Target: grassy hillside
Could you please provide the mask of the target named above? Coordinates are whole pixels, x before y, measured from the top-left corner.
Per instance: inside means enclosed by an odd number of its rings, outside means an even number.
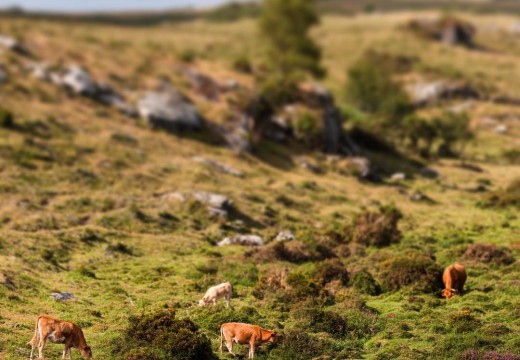
[[[520,220],[517,206],[498,209],[479,206],[488,192],[504,188],[520,175],[520,165],[509,162],[503,155],[520,147],[520,108],[476,100],[469,109],[476,138],[464,153],[467,162],[481,169],[471,170],[458,159],[440,159],[428,165],[440,172],[439,179],[427,179],[398,160],[385,154],[373,154],[378,160],[412,176],[398,184],[387,179],[381,184],[360,182],[323,154],[264,141],[255,155],[236,156],[204,134],[177,136],[149,129],[141,123],[85,98],[68,96],[64,91],[30,76],[24,65],[32,61],[3,50],[0,59],[8,70],[10,81],[0,87],[0,106],[13,112],[15,127],[0,127],[0,268],[5,284],[0,284],[0,359],[27,358],[36,315],[42,313],[80,323],[96,358],[115,359],[112,349],[131,316],[170,306],[177,310],[177,317],[191,317],[211,340],[214,351],[218,352],[218,325],[226,321],[247,321],[284,332],[290,341],[258,351],[258,359],[305,359],[313,346],[340,359],[454,359],[469,350],[520,354],[520,272],[517,261],[510,264],[488,263],[462,258],[472,243],[490,243],[507,249],[517,260],[520,256]],[[131,101],[165,77],[192,98],[206,118],[225,122],[226,113],[216,104],[199,98],[176,70],[185,58],[194,58],[190,65],[222,81],[232,79],[253,88],[254,77],[233,71],[235,59],[246,56],[259,68],[262,50],[253,20],[224,24],[201,21],[145,28],[68,24],[22,19],[2,19],[0,32],[22,39],[39,58],[51,64],[82,64],[97,78],[123,89]],[[329,70],[325,83],[342,103],[346,103],[343,92],[347,68],[369,49],[419,58],[417,71],[468,81],[495,94],[520,94],[520,39],[508,31],[515,17],[466,15],[479,29],[477,41],[483,50],[454,48],[426,41],[400,29],[415,13],[402,12],[389,15],[324,18],[315,35],[324,50],[324,64]],[[447,301],[439,297],[442,286],[425,292],[421,283],[396,289],[386,283],[394,260],[402,261],[402,272],[427,263],[436,270],[459,260],[468,270],[467,293]],[[352,241],[349,226],[362,211],[393,204],[401,211],[401,241],[381,249]],[[291,251],[272,257],[273,243],[256,252],[240,246],[215,247],[213,243],[236,233],[255,233],[270,241],[279,231],[292,230],[297,241]],[[233,200],[234,210],[227,219],[210,217],[202,206],[190,200],[183,203],[163,193],[209,191],[224,194]],[[207,287],[228,280],[236,287],[231,310],[195,307]],[[350,272],[350,281],[323,281],[321,274],[327,270],[334,256]],[[192,160],[196,155],[216,160],[245,172],[243,178],[225,174]],[[266,277],[285,271],[293,277],[289,290],[264,286]],[[381,294],[367,294],[359,274],[364,268],[384,290]],[[302,155],[325,170],[318,175],[299,166]],[[56,291],[74,293],[76,300],[58,303],[49,296]],[[62,346],[46,345],[47,358],[61,357]],[[409,200],[416,191],[427,195],[433,202]],[[506,135],[493,130],[497,124],[508,124]],[[498,119],[491,126],[485,118]],[[475,191],[484,183],[484,191]]]

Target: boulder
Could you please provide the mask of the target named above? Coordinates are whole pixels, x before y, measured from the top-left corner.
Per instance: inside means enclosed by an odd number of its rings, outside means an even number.
[[[96,82],[92,78],[90,74],[85,70],[79,66],[73,65],[68,67],[63,75],[62,74],[61,84],[65,87],[70,90],[77,95],[92,96],[92,97],[96,95],[98,90]]]
[[[47,81],[50,80],[50,75],[48,69],[48,64],[43,62],[41,63],[33,63],[29,64],[27,68],[31,73],[31,75],[35,78],[43,81]]]
[[[475,99],[479,98],[479,94],[470,86],[467,84],[455,81],[445,80],[435,80],[431,81],[419,80],[417,82],[404,86],[411,99],[414,104],[419,107],[431,105],[443,100],[448,100],[457,98],[466,99]]]
[[[370,160],[364,157],[351,157],[329,156],[328,159],[336,169],[340,173],[346,175],[354,175],[360,179],[372,181],[378,181],[379,177],[372,166]]]
[[[218,171],[235,176],[240,178],[244,177],[244,173],[240,171],[229,166],[227,166],[214,160],[203,158],[205,157],[198,157],[198,156],[193,158],[194,161],[204,164]]]
[[[434,179],[438,178],[440,175],[438,171],[434,169],[427,167],[423,167],[420,172],[422,176],[427,178]]]
[[[283,231],[279,233],[278,233],[274,240],[278,242],[284,242],[291,241],[295,239],[295,235],[292,232],[288,231]]]
[[[390,180],[400,182],[398,181],[402,181],[406,180],[406,174],[404,173],[394,173],[390,178]]]
[[[451,46],[458,45],[469,47],[474,47],[474,37],[477,29],[470,23],[466,21],[452,17],[443,17],[441,18],[429,18],[415,19],[409,22],[408,27],[413,31],[427,38],[439,41]]]
[[[259,236],[255,235],[237,235],[233,237],[227,237],[216,244],[218,245],[216,246],[238,245],[245,246],[261,246],[265,244],[264,240]]]
[[[3,47],[24,56],[31,56],[30,52],[25,46],[15,39],[6,35],[0,34],[0,47]]]
[[[209,212],[214,215],[223,216],[227,216],[228,212],[232,207],[232,201],[227,197],[223,195],[214,193],[200,191],[198,192],[192,192],[193,198],[206,206]]]
[[[222,139],[233,152],[240,154],[251,152],[253,149],[252,136],[249,127],[249,119],[246,114],[235,112],[230,120],[223,124],[208,123],[207,126],[211,131]]]
[[[161,128],[173,132],[184,130],[199,130],[202,126],[202,118],[195,106],[184,96],[172,86],[165,86],[157,91],[152,91],[145,93],[138,103],[138,110],[141,117],[153,128]]]
[[[66,292],[61,293],[57,292],[53,292],[55,293],[51,293],[50,297],[54,298],[54,300],[59,301],[75,300],[76,299],[74,295],[72,293]]]

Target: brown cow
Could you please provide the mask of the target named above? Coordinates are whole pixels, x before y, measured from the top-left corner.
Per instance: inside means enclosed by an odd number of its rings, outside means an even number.
[[[274,330],[266,330],[259,327],[259,326],[241,323],[225,323],[221,325],[220,334],[220,352],[223,353],[223,339],[225,336],[226,346],[230,354],[235,355],[233,352],[233,341],[242,345],[249,344],[249,358],[254,358],[254,353],[255,347],[267,342],[276,343],[277,339],[277,332]]]
[[[43,349],[47,340],[53,343],[57,343],[64,344],[64,349],[62,359],[65,359],[67,352],[71,360],[71,348],[76,348],[80,351],[81,355],[87,359],[91,359],[92,355],[91,349],[87,344],[81,328],[76,324],[41,315],[37,318],[36,322],[35,333],[32,339],[27,345],[32,345],[30,359],[33,359],[34,349],[38,344],[39,359],[43,359]]]
[[[453,264],[445,268],[443,275],[443,281],[445,285],[445,289],[442,292],[442,296],[448,299],[457,294],[462,292],[464,285],[466,281],[467,277],[464,266],[459,264]]]

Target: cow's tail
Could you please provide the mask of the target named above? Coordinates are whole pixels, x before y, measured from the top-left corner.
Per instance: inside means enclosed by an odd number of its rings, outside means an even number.
[[[38,342],[39,330],[39,321],[41,317],[42,316],[39,316],[36,321],[35,330],[33,338],[26,344],[34,347],[36,346]]]
[[[223,324],[220,329],[220,346],[219,351],[220,349],[220,353],[223,353]]]

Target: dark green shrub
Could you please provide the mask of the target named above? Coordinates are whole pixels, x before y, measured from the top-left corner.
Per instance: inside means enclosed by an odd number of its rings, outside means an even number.
[[[450,326],[456,333],[466,333],[474,331],[479,327],[480,323],[471,313],[471,311],[467,310],[461,310],[463,311],[458,311],[448,315],[447,319]]]
[[[10,128],[13,127],[14,123],[14,117],[12,113],[8,110],[0,106],[0,127],[6,128]]]
[[[296,138],[306,144],[310,146],[315,144],[320,141],[321,130],[319,122],[316,116],[309,112],[305,112],[300,114],[293,125],[294,130]]]
[[[314,307],[306,307],[297,309],[293,315],[308,331],[315,332],[327,332],[335,338],[340,339],[344,338],[347,332],[347,322],[342,316],[335,312],[331,311],[326,311],[320,310]]]
[[[253,67],[250,60],[247,56],[243,55],[235,59],[233,63],[233,69],[240,72],[247,74],[251,74],[253,71]]]
[[[412,112],[413,108],[407,94],[393,78],[397,71],[391,62],[388,62],[386,58],[372,52],[368,52],[349,69],[349,79],[346,89],[349,98],[362,110],[366,112],[380,115],[384,118],[387,125],[395,126],[401,119]]]
[[[336,259],[330,259],[332,260],[327,260],[317,265],[316,270],[315,281],[322,286],[324,286],[331,281],[338,280],[342,285],[347,286],[349,282],[349,273],[340,260]]]
[[[510,250],[506,248],[500,248],[492,244],[475,243],[469,246],[463,255],[463,259],[467,260],[485,263],[492,263],[496,265],[508,265],[514,263],[515,259],[512,255]]]
[[[195,60],[197,56],[196,52],[192,49],[184,49],[179,55],[179,59],[183,62],[187,63],[191,63]]]
[[[138,316],[130,316],[128,327],[124,331],[120,339],[116,341],[113,352],[116,358],[127,360],[135,359],[144,360],[161,360],[174,359],[183,360],[218,359],[213,353],[210,340],[205,335],[201,334],[196,324],[189,319],[175,319],[175,311],[168,309]]]
[[[414,290],[425,292],[430,292],[435,293],[440,291],[443,287],[442,278],[442,269],[431,257],[418,253],[413,253],[402,254],[394,256],[389,259],[382,262],[380,266],[380,276],[382,284],[384,290],[391,291],[395,291],[407,286],[412,286]]]
[[[402,214],[395,206],[386,206],[380,208],[378,212],[366,211],[360,214],[355,218],[351,227],[351,237],[354,242],[369,246],[370,245],[380,247],[386,246],[397,243],[401,240],[402,235],[398,228],[398,223],[401,218],[402,220]]]
[[[475,136],[469,127],[470,123],[470,117],[465,113],[458,113],[446,111],[439,117],[433,119],[434,126],[439,144],[437,152],[440,156],[454,156],[461,153],[466,143]],[[459,145],[460,149],[456,150],[454,145]]]
[[[364,269],[353,273],[351,280],[351,283],[354,289],[362,293],[373,296],[381,294],[381,289],[379,285],[370,272]]]
[[[495,207],[499,208],[510,207],[516,207],[520,209],[520,178],[517,178],[509,185],[504,189],[498,190],[493,192],[486,195],[481,205],[485,207]]]
[[[293,329],[284,333],[282,340],[276,349],[273,349],[270,354],[269,359],[284,360],[306,360],[311,359],[329,352],[330,345],[322,339],[315,338],[304,331],[297,329]]]

